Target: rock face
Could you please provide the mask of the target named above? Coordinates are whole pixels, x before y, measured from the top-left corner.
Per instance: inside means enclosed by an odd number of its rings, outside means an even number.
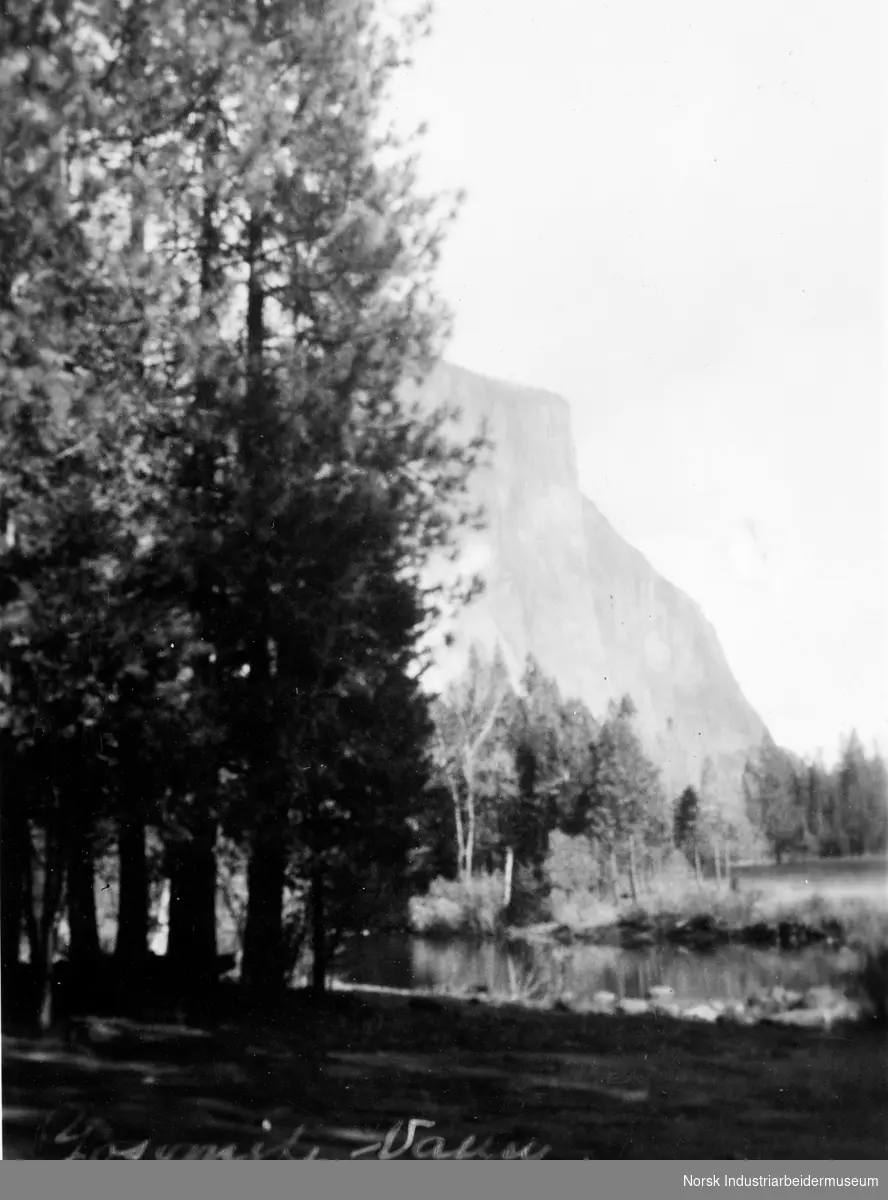
[[[629,692],[638,708],[637,728],[649,754],[663,770],[665,783],[674,790],[699,781],[704,760],[711,756],[724,789],[734,791],[748,751],[760,743],[766,729],[743,696],[729,668],[715,632],[693,600],[663,578],[615,530],[579,489],[569,405],[557,395],[492,380],[443,363],[423,386],[422,400],[456,406],[462,411],[461,429],[474,434],[483,420],[494,446],[490,467],[478,472],[473,487],[487,514],[487,530],[466,536],[463,561],[483,575],[486,593],[456,617],[454,646],[436,648],[436,684],[458,673],[473,640],[491,650],[498,641],[516,679],[529,652],[557,680],[564,696],[582,698],[596,717],[604,716],[609,701]]]

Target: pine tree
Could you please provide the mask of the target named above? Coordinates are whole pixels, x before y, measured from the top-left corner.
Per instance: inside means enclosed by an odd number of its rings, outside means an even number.
[[[548,848],[550,833],[559,826],[573,832],[583,826],[589,799],[595,726],[591,716],[580,701],[563,701],[556,683],[544,674],[537,662],[528,656],[509,730],[509,744],[514,757],[518,784],[514,800],[508,810],[508,836],[519,861],[539,873]]]
[[[674,813],[673,839],[676,847],[685,853],[694,866],[697,883],[702,881],[700,854],[701,828],[701,802],[699,792],[692,786],[688,786],[682,793],[676,802]]]
[[[453,528],[472,519],[462,494],[478,445],[454,445],[445,412],[422,412],[404,399],[403,382],[421,378],[437,354],[442,323],[431,282],[447,212],[417,192],[415,159],[380,128],[386,84],[424,18],[391,30],[372,2],[309,4],[146,0],[146,4],[6,5],[0,79],[15,102],[1,106],[8,168],[0,185],[0,462],[18,464],[0,483],[5,528],[2,665],[12,699],[3,712],[2,780],[16,784],[16,803],[4,805],[5,959],[17,944],[29,821],[40,828],[43,850],[74,870],[87,945],[89,838],[110,820],[117,830],[121,863],[120,960],[137,973],[145,955],[145,828],[164,830],[172,887],[170,955],[198,983],[214,965],[215,840],[220,826],[250,849],[250,893],[243,972],[259,986],[283,978],[282,894],[290,870],[306,872],[312,885],[317,973],[324,974],[325,897],[343,865],[386,845],[385,826],[354,806],[378,803],[388,780],[423,779],[421,698],[401,692],[418,745],[407,755],[394,722],[373,729],[383,747],[399,746],[405,761],[374,757],[347,708],[415,677],[439,596],[422,582],[428,556],[450,550]],[[96,772],[71,773],[72,755],[54,754],[59,776],[28,775],[24,760],[41,761],[50,737],[86,747]],[[351,763],[371,760],[374,790],[361,793]],[[58,892],[44,908],[51,926],[61,891],[56,865],[45,875]],[[68,612],[67,644],[53,631]],[[406,857],[407,838],[387,838]]]
[[[789,853],[801,848],[804,832],[804,813],[800,797],[792,787],[793,771],[787,756],[767,737],[755,756],[748,762],[744,777],[744,789],[749,817],[754,827],[759,829],[767,839],[778,863]]]
[[[619,896],[620,860],[625,859],[630,890],[634,900],[638,898],[642,855],[647,848],[661,846],[668,835],[667,804],[658,771],[647,758],[632,725],[635,709],[630,697],[624,697],[619,705],[613,705],[597,739],[593,802],[589,812],[590,832],[603,846],[609,856],[614,889]]]

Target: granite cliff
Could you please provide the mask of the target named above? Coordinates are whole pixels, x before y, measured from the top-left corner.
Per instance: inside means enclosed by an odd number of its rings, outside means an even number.
[[[516,678],[528,652],[557,680],[564,696],[582,698],[596,717],[604,715],[609,701],[629,692],[638,708],[637,727],[649,754],[659,765],[671,790],[698,782],[705,758],[713,759],[727,804],[737,800],[740,774],[748,752],[760,743],[766,728],[745,699],[732,674],[715,632],[695,602],[656,572],[643,556],[619,535],[579,487],[568,402],[553,394],[497,381],[442,363],[423,387],[424,400],[459,407],[463,430],[475,432],[483,419],[494,447],[490,466],[478,472],[473,486],[488,515],[486,530],[466,536],[463,560],[484,576],[485,594],[456,617],[454,645],[436,647],[434,680],[439,684],[460,670],[472,640],[491,649],[498,641]]]

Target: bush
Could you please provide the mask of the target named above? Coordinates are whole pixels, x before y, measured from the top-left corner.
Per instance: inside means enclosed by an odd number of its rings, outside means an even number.
[[[584,890],[569,892],[556,888],[551,891],[549,899],[549,908],[552,919],[574,932],[582,932],[602,926],[614,924],[620,914],[613,903],[601,900],[597,894]]]
[[[582,835],[570,836],[555,830],[549,835],[548,851],[544,866],[544,873],[547,881],[552,889],[568,896],[591,892],[598,882],[598,859],[588,838]]]
[[[521,926],[547,920],[549,916],[549,906],[548,902],[549,886],[546,882],[540,880],[537,870],[531,865],[515,863],[511,901],[508,912],[503,915],[510,925]]]
[[[412,932],[425,935],[458,934],[493,935],[503,928],[503,907],[504,881],[501,873],[495,872],[465,880],[434,879],[426,896],[414,897],[409,901],[409,924]]]

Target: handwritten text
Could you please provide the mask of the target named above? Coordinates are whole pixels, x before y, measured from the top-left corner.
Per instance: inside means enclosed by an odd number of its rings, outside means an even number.
[[[57,1132],[51,1134],[48,1122],[39,1140],[65,1150],[63,1158],[87,1160],[312,1160],[321,1157],[320,1146],[301,1144],[306,1132],[306,1126],[300,1125],[284,1141],[274,1144],[257,1141],[246,1149],[236,1144],[162,1143],[149,1139],[122,1144],[110,1138],[107,1126],[90,1120],[83,1111],[79,1111]],[[467,1137],[449,1150],[445,1138],[428,1132],[435,1127],[435,1121],[411,1117],[406,1124],[400,1120],[381,1138],[352,1150],[350,1159],[392,1160],[407,1157],[420,1160],[537,1160],[545,1158],[552,1149],[533,1140],[522,1146],[510,1141],[504,1148],[494,1149],[492,1135],[479,1142],[475,1134]]]

